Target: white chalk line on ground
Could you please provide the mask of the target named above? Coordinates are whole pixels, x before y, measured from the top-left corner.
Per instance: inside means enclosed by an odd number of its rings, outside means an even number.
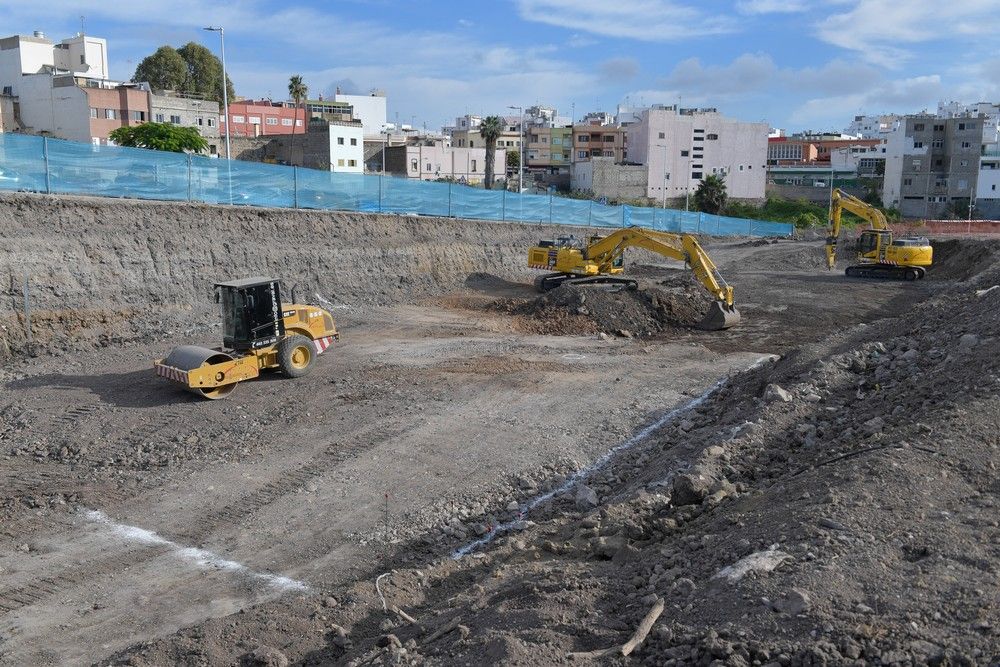
[[[509,531],[522,524],[531,510],[572,488],[609,463],[615,455],[631,448],[643,441],[670,421],[699,406],[731,380],[733,374],[717,381],[702,394],[683,405],[668,411],[659,418],[604,454],[591,464],[573,473],[562,485],[543,494],[535,496],[522,505],[516,519],[493,526],[484,536],[452,552],[451,557],[457,560],[490,543],[498,536]],[[767,362],[777,360],[778,355],[767,355],[760,358],[748,367],[733,375],[738,375],[752,371]]]
[[[309,586],[303,582],[283,576],[253,571],[242,564],[225,558],[208,550],[192,547],[185,547],[166,539],[147,529],[118,523],[109,518],[102,512],[94,510],[87,510],[82,513],[89,521],[103,526],[125,541],[149,545],[162,546],[169,548],[174,556],[184,561],[206,569],[213,569],[241,574],[253,580],[262,582],[282,591],[291,591],[310,592]]]

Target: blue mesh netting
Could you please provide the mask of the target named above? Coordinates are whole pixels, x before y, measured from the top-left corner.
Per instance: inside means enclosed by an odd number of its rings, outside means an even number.
[[[790,236],[792,224],[734,218],[670,209],[605,205],[589,200],[473,188],[464,185],[371,175],[337,173],[252,162],[220,160],[199,156],[111,146],[101,146],[18,134],[0,133],[0,189],[165,200],[194,201],[221,204],[415,214],[516,222],[617,227],[636,225],[664,231],[715,235]]]

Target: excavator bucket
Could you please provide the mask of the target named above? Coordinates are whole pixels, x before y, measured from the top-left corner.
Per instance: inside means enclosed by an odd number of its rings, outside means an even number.
[[[740,313],[734,305],[729,305],[722,301],[713,301],[707,313],[703,319],[698,325],[698,328],[707,331],[714,331],[727,329],[739,323],[741,319]]]

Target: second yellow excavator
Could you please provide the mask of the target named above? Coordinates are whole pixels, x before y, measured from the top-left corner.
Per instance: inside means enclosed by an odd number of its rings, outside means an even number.
[[[869,222],[870,228],[861,232],[856,242],[856,263],[846,268],[845,275],[852,277],[915,280],[925,278],[926,268],[932,265],[933,249],[926,237],[894,237],[886,218],[880,210],[837,188],[831,194],[831,217],[829,231],[825,246],[825,251],[828,268],[832,270],[835,265],[838,239],[841,231],[841,217],[844,209]]]
[[[529,249],[528,260],[529,268],[546,269],[551,272],[538,277],[534,283],[540,291],[548,291],[561,285],[602,284],[619,284],[633,290],[639,286],[636,280],[622,276],[624,252],[627,247],[639,247],[666,257],[683,261],[690,267],[696,278],[714,299],[709,311],[698,327],[707,330],[722,330],[733,326],[741,320],[740,315],[734,304],[733,288],[727,284],[710,258],[693,235],[662,232],[634,226],[618,230],[606,236],[593,236],[585,241],[572,236],[542,241]]]

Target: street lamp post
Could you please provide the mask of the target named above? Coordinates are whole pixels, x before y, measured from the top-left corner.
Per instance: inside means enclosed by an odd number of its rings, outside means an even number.
[[[523,191],[523,175],[524,153],[525,147],[523,121],[523,107],[519,106],[509,106],[508,108],[512,110],[518,110],[520,115],[519,126],[519,140],[520,144],[519,149],[519,160],[518,183],[519,193]]]
[[[226,122],[225,128],[226,130],[226,159],[231,160],[230,131],[230,117],[228,113],[228,100],[227,85],[228,81],[226,65],[224,41],[224,27],[214,27],[210,26],[203,29],[207,31],[216,32],[220,33],[221,55],[221,61],[223,73],[223,111]]]

